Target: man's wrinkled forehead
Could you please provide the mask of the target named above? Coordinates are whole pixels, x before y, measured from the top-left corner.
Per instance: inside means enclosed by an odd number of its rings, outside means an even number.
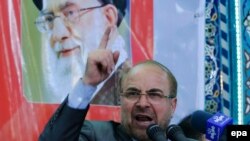
[[[41,11],[51,11],[49,12],[56,11],[60,11],[60,10],[68,5],[72,5],[73,4],[78,6],[82,8],[96,6],[101,3],[97,1],[99,0],[43,0],[43,10]]]
[[[158,71],[160,75],[161,73],[163,77],[164,76],[168,77],[168,74],[164,71],[163,70],[160,66],[152,63],[141,63],[143,64],[138,64],[131,68],[128,72],[123,75],[122,80],[122,84],[124,84],[124,83],[127,79],[128,78],[134,78],[135,75],[136,77],[136,75],[141,73],[143,71],[148,71],[149,76],[152,70],[154,70]]]

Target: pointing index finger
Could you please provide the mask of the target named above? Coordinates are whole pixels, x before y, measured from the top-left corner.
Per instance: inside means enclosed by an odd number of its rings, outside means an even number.
[[[107,27],[106,31],[105,31],[100,43],[99,49],[106,49],[107,48],[107,44],[109,40],[109,38],[111,31],[111,27]]]

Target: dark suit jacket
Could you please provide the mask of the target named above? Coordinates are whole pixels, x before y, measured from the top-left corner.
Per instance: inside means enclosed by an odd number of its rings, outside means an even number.
[[[71,108],[66,104],[66,103],[67,98],[60,106],[51,118],[45,127],[39,138],[39,141],[132,141],[132,140],[125,132],[122,126],[118,123],[111,121],[91,121],[85,120],[85,117],[87,113],[89,106],[84,110],[79,110]]]

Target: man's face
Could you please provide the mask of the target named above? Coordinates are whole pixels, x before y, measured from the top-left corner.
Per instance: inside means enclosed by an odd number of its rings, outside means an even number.
[[[142,95],[137,101],[132,101],[126,97],[122,96],[121,99],[121,115],[122,119],[121,120],[127,132],[135,138],[139,140],[148,140],[146,133],[146,130],[148,126],[154,123],[159,125],[165,130],[170,121],[173,112],[174,112],[176,105],[176,98],[171,99],[163,98],[157,101],[153,102],[149,98],[148,96]],[[139,90],[142,94],[146,94],[146,91],[159,92],[166,96],[170,96],[170,85],[166,73],[158,67],[151,65],[139,65],[130,72],[125,78],[122,84],[122,90],[123,92],[131,90]]]
[[[44,4],[43,13],[51,13],[57,16],[61,16],[55,18],[53,22],[53,27],[48,34],[47,38],[50,49],[46,49],[45,54],[49,58],[46,63],[47,68],[45,74],[47,77],[49,85],[53,90],[53,94],[59,95],[63,95],[67,94],[72,87],[80,77],[82,77],[85,71],[86,57],[89,51],[96,49],[99,46],[100,42],[108,23],[104,14],[103,7],[96,8],[88,10],[79,11],[80,9],[99,6],[102,4],[96,0],[44,0]],[[70,19],[70,21],[66,19]]]

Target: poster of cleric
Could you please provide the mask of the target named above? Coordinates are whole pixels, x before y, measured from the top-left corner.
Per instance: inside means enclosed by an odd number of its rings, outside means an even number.
[[[31,103],[48,104],[59,104],[74,91],[77,84],[85,80],[84,76],[88,69],[88,61],[91,57],[105,64],[112,64],[98,69],[104,69],[109,76],[96,87],[91,103],[101,105],[119,106],[120,80],[122,74],[132,66],[142,61],[150,59],[156,60],[169,68],[176,77],[178,84],[178,104],[176,114],[174,121],[179,119],[197,109],[202,109],[204,105],[204,97],[203,93],[204,89],[204,72],[203,68],[204,52],[204,13],[205,3],[201,1],[169,0],[163,1],[157,0],[153,1],[119,0],[111,1],[107,0],[33,0],[31,1],[22,1],[22,31],[21,35],[22,45],[22,62],[23,94],[26,100]],[[111,60],[107,59],[103,59],[103,56],[111,56]]]

